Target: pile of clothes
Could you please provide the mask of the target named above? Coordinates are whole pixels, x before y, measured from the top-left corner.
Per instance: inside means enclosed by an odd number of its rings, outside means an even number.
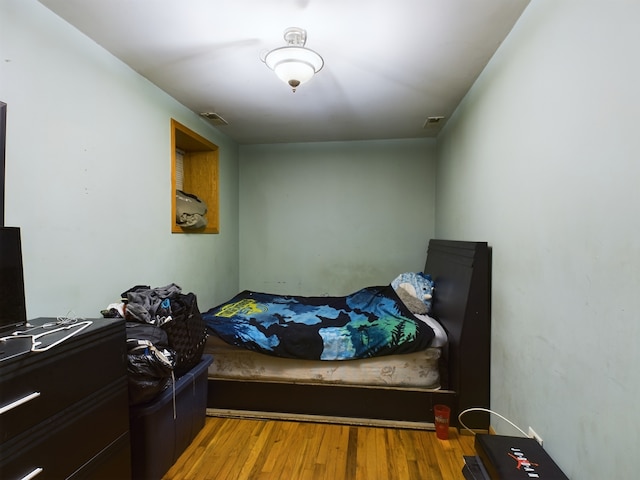
[[[206,326],[198,309],[196,295],[192,293],[183,294],[179,286],[173,283],[166,286],[154,288],[144,285],[137,285],[122,293],[120,302],[111,304],[101,312],[104,318],[126,318],[128,357],[129,397],[130,406],[149,402],[181,376],[200,362],[207,337]]]

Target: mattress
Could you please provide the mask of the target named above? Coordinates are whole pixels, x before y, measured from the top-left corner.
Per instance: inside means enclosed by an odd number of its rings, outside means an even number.
[[[441,348],[431,347],[418,352],[355,360],[327,361],[292,359],[277,357],[256,352],[228,344],[215,335],[209,335],[204,353],[213,355],[214,362],[208,368],[208,378],[270,382],[281,382],[303,384],[333,384],[403,388],[440,389],[439,361],[441,354]]]

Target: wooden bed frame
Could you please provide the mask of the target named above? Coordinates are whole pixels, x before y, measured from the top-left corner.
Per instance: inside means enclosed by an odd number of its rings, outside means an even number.
[[[489,408],[490,380],[490,339],[491,251],[486,242],[470,242],[439,240],[430,240],[424,272],[432,275],[435,283],[434,298],[431,315],[438,319],[448,333],[449,343],[441,362],[442,390],[426,390],[403,388],[306,384],[219,379],[209,377],[207,414],[212,415],[264,418],[281,418],[301,420],[433,429],[434,404],[445,404],[451,408],[451,424],[458,427],[458,413],[470,407]],[[473,411],[464,416],[464,424],[473,430],[487,431],[489,427],[489,413]]]

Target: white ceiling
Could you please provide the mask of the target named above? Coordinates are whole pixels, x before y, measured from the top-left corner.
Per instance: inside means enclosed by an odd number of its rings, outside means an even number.
[[[152,82],[195,112],[216,112],[230,124],[218,128],[241,144],[433,137],[452,113],[528,4],[530,0],[38,0],[44,5],[76,27]],[[293,92],[259,59],[264,52],[285,45],[283,34],[288,26],[307,29],[307,46],[322,55],[326,65],[314,78]],[[446,117],[435,127],[423,128],[427,117]]]

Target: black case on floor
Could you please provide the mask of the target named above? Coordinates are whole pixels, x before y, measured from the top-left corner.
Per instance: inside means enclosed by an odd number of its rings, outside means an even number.
[[[564,474],[553,460],[535,440],[530,438],[479,434],[475,436],[475,448],[487,471],[491,480],[521,480],[535,478],[543,480],[568,480],[568,477]]]

